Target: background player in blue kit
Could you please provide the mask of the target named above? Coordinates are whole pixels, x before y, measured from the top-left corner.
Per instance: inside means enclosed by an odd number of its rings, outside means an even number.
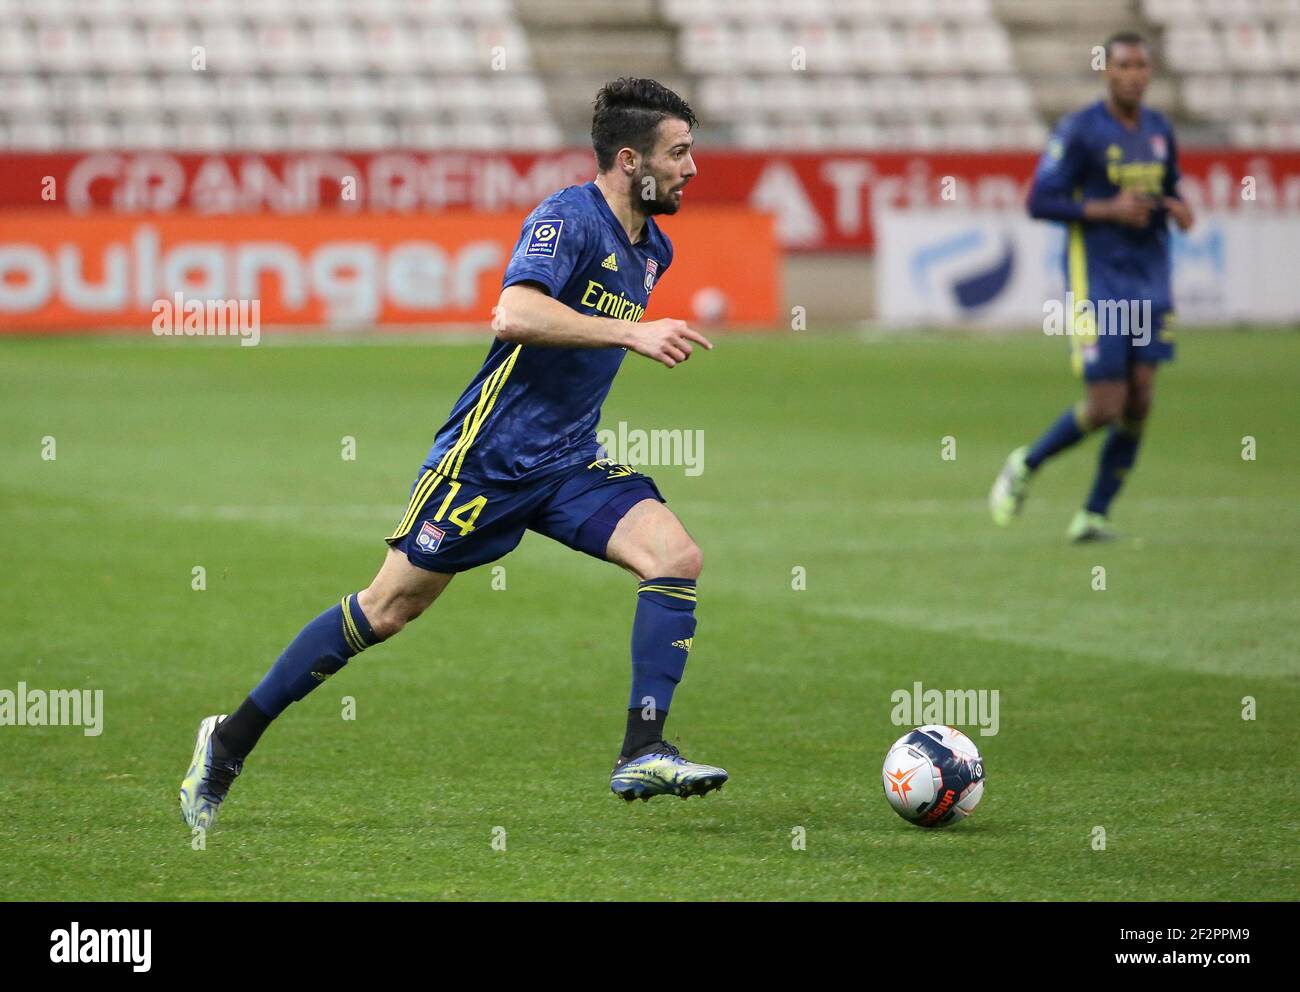
[[[673,367],[710,341],[678,319],[640,323],[653,288],[673,262],[673,248],[652,217],[676,212],[696,168],[691,153],[694,114],[680,97],[653,80],[627,78],[605,85],[597,96],[591,133],[599,171],[595,181],[552,194],[528,216],[506,271],[492,326],[496,334],[481,369],[454,405],[418,475],[405,512],[387,541],[391,550],[373,582],[307,624],[231,717],[210,716],[200,724],[193,759],[179,794],[183,816],[191,826],[210,826],[243,762],[271,721],[365,649],[396,634],[438,597],[455,575],[506,555],[529,529],[629,570],[641,580],[632,632],[632,680],[624,742],[611,777],[611,790],[628,800],[666,794],[688,797],[722,787],[728,776],[723,769],[688,761],[663,739],[663,726],[695,632],[696,581],[701,571],[701,552],[648,477],[603,457],[594,435],[602,403],[628,350]]]
[[[1065,310],[1075,369],[1087,382],[1086,399],[1064,412],[1035,443],[1012,451],[990,492],[990,509],[997,524],[1006,525],[1020,512],[1030,479],[1042,463],[1101,427],[1109,426],[1092,489],[1068,530],[1074,541],[1106,540],[1114,536],[1107,523],[1109,507],[1136,458],[1143,426],[1151,407],[1156,365],[1172,359],[1169,219],[1186,231],[1193,223],[1191,211],[1178,194],[1177,145],[1166,117],[1140,104],[1151,79],[1150,53],[1140,35],[1125,32],[1111,37],[1105,45],[1108,97],[1064,118],[1052,137],[1035,175],[1028,205],[1032,217],[1069,224],[1065,261],[1067,296]]]

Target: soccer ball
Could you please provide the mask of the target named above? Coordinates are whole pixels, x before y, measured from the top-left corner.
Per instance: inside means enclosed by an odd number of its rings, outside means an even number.
[[[726,320],[729,308],[729,302],[725,292],[715,287],[703,287],[692,296],[691,305],[694,317],[699,322],[705,324],[715,324]]]
[[[943,827],[962,820],[972,812],[982,798],[985,775],[983,759],[972,740],[962,732],[950,726],[926,725],[910,731],[894,743],[887,753],[882,771],[885,796],[895,811],[907,821],[921,827],[932,828]]]

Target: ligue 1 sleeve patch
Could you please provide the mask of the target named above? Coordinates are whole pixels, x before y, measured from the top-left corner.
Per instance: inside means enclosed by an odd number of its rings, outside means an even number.
[[[429,521],[425,521],[417,535],[415,543],[420,550],[430,554],[437,551],[446,532],[439,528]]]
[[[564,222],[560,219],[540,220],[534,223],[524,253],[525,257],[533,258],[540,257],[555,257]]]

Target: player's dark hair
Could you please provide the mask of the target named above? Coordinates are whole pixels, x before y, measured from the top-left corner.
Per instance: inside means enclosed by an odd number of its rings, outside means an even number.
[[[655,80],[647,78],[624,77],[608,83],[600,89],[595,100],[592,127],[592,140],[599,170],[603,172],[611,168],[620,149],[629,146],[645,156],[651,150],[659,122],[669,118],[680,119],[693,129],[697,121],[689,105],[678,95]]]
[[[1147,42],[1141,34],[1135,31],[1122,31],[1111,35],[1105,42],[1104,48],[1107,59],[1111,57],[1113,46],[1118,44],[1142,46],[1147,48]]]

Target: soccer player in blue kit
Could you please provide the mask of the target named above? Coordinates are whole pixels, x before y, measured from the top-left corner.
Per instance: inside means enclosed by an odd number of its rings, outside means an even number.
[[[652,217],[676,212],[696,168],[691,153],[695,117],[685,101],[652,79],[623,78],[600,89],[591,128],[598,171],[595,181],[550,195],[528,216],[506,270],[492,325],[496,335],[480,370],[453,407],[413,485],[406,511],[389,536],[387,558],[372,582],[307,624],[233,714],[203,719],[180,795],[182,815],[191,826],[210,826],[250,751],[272,721],[362,651],[395,635],[433,603],[456,574],[499,559],[516,547],[526,529],[536,531],[589,555],[618,564],[641,579],[631,637],[632,679],[624,741],[611,777],[611,791],[627,800],[670,794],[684,798],[720,788],[729,776],[720,768],[689,761],[663,739],[663,727],[695,633],[696,584],[702,554],[649,477],[604,457],[595,437],[601,406],[628,350],[673,368],[712,343],[679,319],[640,322],[651,292],[673,262],[673,248]]]
[[[1125,32],[1111,37],[1105,45],[1108,97],[1062,119],[1038,166],[1027,204],[1032,217],[1068,223],[1065,265],[1068,304],[1065,310],[1075,369],[1086,380],[1086,399],[1064,412],[1035,443],[1012,451],[989,493],[993,520],[1005,526],[1020,512],[1030,480],[1043,462],[1103,427],[1108,427],[1092,489],[1067,531],[1075,543],[1113,538],[1107,519],[1111,503],[1136,459],[1143,426],[1151,407],[1156,366],[1172,358],[1169,220],[1185,231],[1194,223],[1191,211],[1179,195],[1177,149],[1172,128],[1164,116],[1141,105],[1151,78],[1151,56],[1141,36]]]

